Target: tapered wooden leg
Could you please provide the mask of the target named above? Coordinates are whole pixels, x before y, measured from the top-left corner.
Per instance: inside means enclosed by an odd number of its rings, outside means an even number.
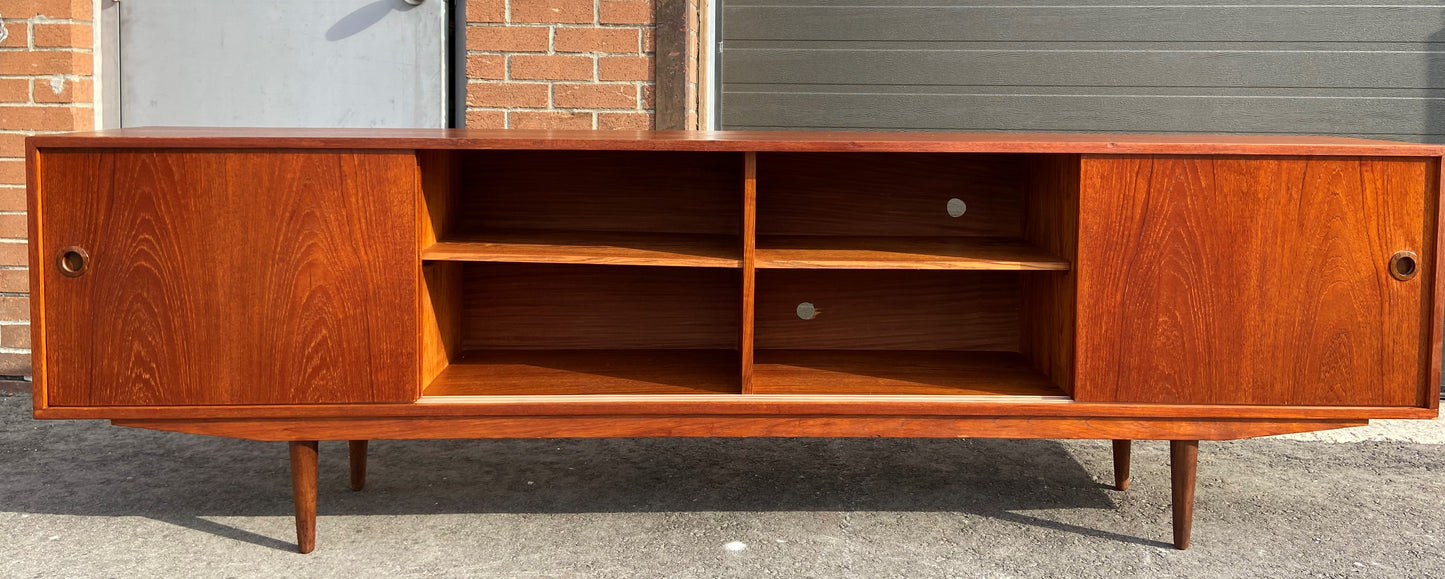
[[[367,466],[367,456],[368,440],[350,440],[349,445],[350,475],[351,490],[356,491],[362,491],[365,485]]]
[[[1113,455],[1115,484],[1116,490],[1123,491],[1128,489],[1130,481],[1131,440],[1113,440]]]
[[[315,541],[317,487],[317,441],[294,441],[289,444],[295,511],[298,551],[304,554],[313,552]]]
[[[1183,550],[1189,547],[1190,542],[1194,502],[1198,447],[1198,440],[1171,440],[1170,454],[1174,543],[1177,549]]]

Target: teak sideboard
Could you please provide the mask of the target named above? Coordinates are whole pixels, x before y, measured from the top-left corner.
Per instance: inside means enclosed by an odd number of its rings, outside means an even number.
[[[1436,417],[1441,356],[1440,146],[1336,138],[1007,134],[183,129],[128,129],[27,139],[35,418],[108,420],[123,426],[290,443],[299,550],[315,547],[317,440],[351,440],[352,487],[362,488],[369,439],[585,437],[973,437],[1109,439],[1114,441],[1116,486],[1127,487],[1131,439],[1170,440],[1175,546],[1189,544],[1198,442],[1358,426],[1373,418]]]

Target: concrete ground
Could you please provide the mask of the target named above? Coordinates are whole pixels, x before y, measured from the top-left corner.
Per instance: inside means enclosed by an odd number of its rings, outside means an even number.
[[[94,421],[33,421],[28,396],[0,397],[0,577],[396,577],[423,576],[480,577],[1114,577],[1118,576],[1267,577],[1445,577],[1445,425],[1438,421],[1392,422],[1328,434],[1201,444],[1194,546],[1184,553],[1171,549],[1167,442],[1136,442],[1133,489],[1113,492],[1109,443],[1101,441],[819,439],[649,440],[376,441],[372,445],[369,488],[361,494],[347,490],[344,443],[322,443],[318,547],[312,555],[295,554],[285,445],[126,429]]]

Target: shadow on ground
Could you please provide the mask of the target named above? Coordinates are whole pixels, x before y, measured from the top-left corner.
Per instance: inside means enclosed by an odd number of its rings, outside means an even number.
[[[557,439],[553,440],[375,441],[371,444],[368,488],[359,494],[348,490],[345,442],[322,442],[319,515],[380,515],[462,513],[630,513],[732,511],[822,511],[961,512],[1116,541],[1163,547],[1167,543],[1033,517],[1019,512],[1046,509],[1113,509],[1110,487],[1096,481],[1113,475],[1087,472],[1059,441],[1035,440],[826,439]],[[140,516],[259,545],[292,551],[291,538],[264,537],[205,519],[226,516],[289,516],[292,510],[285,443],[236,440],[118,428],[96,421],[31,421],[10,402],[0,434],[13,443],[0,446],[0,512],[96,516]]]

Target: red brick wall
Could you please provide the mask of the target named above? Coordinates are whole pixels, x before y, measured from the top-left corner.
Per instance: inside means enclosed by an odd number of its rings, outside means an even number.
[[[29,309],[27,273],[23,138],[28,135],[91,129],[93,124],[91,0],[4,0],[0,2],[0,24],[4,38],[0,42],[0,375],[28,375],[30,371]]]
[[[653,0],[468,0],[466,37],[468,86],[466,125],[471,128],[652,129],[653,90]]]

